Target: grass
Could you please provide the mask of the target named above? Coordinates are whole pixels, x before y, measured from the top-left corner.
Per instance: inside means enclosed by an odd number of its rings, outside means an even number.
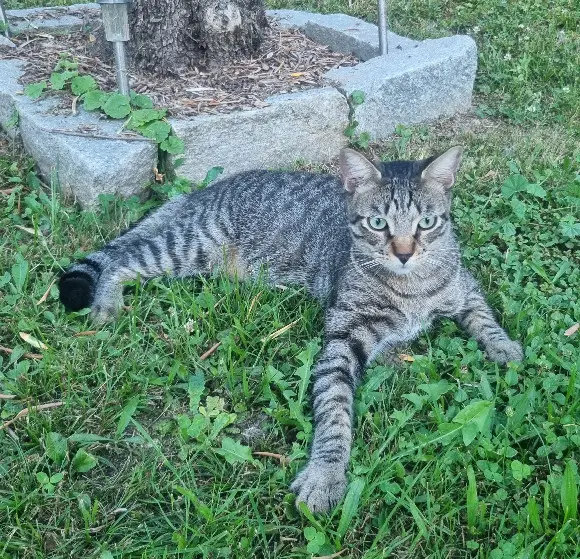
[[[481,50],[476,114],[425,127],[400,128],[392,140],[371,148],[384,159],[420,157],[461,142],[467,150],[454,202],[454,215],[467,266],[476,273],[507,330],[526,346],[526,362],[504,369],[486,361],[476,345],[447,320],[406,350],[415,360],[396,367],[373,366],[358,394],[356,432],[349,475],[352,482],[345,503],[328,516],[298,514],[286,489],[306,456],[312,426],[307,383],[321,340],[322,317],[319,306],[296,289],[273,290],[259,284],[240,284],[219,278],[131,285],[125,303],[130,307],[115,324],[96,330],[83,313],[64,314],[53,280],[64,266],[115,235],[145,211],[139,203],[104,200],[100,212],[89,213],[61,205],[55,188],[43,189],[29,160],[7,141],[0,142],[0,189],[13,191],[0,196],[0,343],[14,352],[0,354],[0,394],[16,397],[0,399],[0,419],[7,422],[25,407],[62,401],[60,407],[30,413],[0,432],[0,558],[159,557],[307,558],[337,553],[350,558],[579,558],[580,538],[577,504],[580,425],[579,333],[566,335],[580,319],[578,250],[580,197],[575,46],[578,36],[570,26],[572,2],[511,2],[507,10],[497,0],[484,0],[476,5],[463,2],[391,2],[391,20],[396,30],[425,37],[456,30],[473,32]],[[350,11],[371,18],[375,4],[353,0],[349,7],[335,1],[304,5],[323,11]],[[19,336],[23,331],[48,347],[37,350]],[[521,60],[530,58],[527,74],[517,70]],[[471,421],[457,415],[466,408],[473,412]],[[519,30],[519,25],[530,26],[529,40]],[[566,42],[553,43],[562,30]],[[219,341],[214,353],[202,358]]]

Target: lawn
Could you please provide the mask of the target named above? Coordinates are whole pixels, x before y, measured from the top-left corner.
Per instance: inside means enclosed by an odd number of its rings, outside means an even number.
[[[357,416],[347,498],[330,516],[297,512],[287,488],[307,454],[312,427],[308,383],[321,343],[322,315],[320,307],[300,291],[233,282],[222,277],[130,285],[125,301],[127,308],[116,323],[96,329],[85,313],[64,313],[53,281],[65,266],[116,235],[147,209],[138,203],[105,199],[99,212],[88,213],[60,203],[56,184],[44,189],[19,147],[0,139],[0,426],[28,407],[29,412],[0,431],[0,558],[305,558],[327,556],[358,559],[399,558],[580,558],[580,527],[578,505],[580,449],[580,310],[579,45],[577,5],[568,0],[483,0],[479,2],[399,0],[388,3],[393,30],[416,37],[435,37],[458,32],[472,34],[480,50],[473,114],[426,126],[399,129],[393,138],[368,150],[384,159],[421,157],[459,143],[467,148],[454,199],[453,213],[466,265],[476,274],[507,331],[525,345],[525,362],[503,368],[487,361],[481,351],[451,321],[444,321],[404,351],[409,357],[396,366],[372,365],[356,399]],[[343,11],[373,20],[374,3],[367,0],[273,1],[271,5],[329,12]]]

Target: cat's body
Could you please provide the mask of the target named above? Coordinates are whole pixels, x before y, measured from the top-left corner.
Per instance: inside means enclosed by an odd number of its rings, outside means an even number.
[[[450,193],[462,152],[454,147],[440,157],[418,162],[381,163],[381,172],[355,151],[343,150],[340,160],[344,186],[332,176],[304,173],[249,172],[227,179],[200,191],[171,200],[126,233],[70,268],[60,280],[61,301],[70,309],[90,306],[94,317],[100,321],[114,318],[122,303],[122,281],[165,275],[184,276],[209,273],[218,267],[240,278],[253,278],[265,268],[270,282],[302,285],[325,304],[325,346],[314,373],[313,403],[315,432],[310,460],[291,487],[312,510],[326,510],[342,498],[346,485],[345,474],[350,454],[353,394],[367,364],[378,355],[414,338],[438,316],[455,317],[485,348],[489,357],[501,363],[522,358],[521,345],[510,340],[495,320],[471,275],[461,266],[459,249],[449,221]]]

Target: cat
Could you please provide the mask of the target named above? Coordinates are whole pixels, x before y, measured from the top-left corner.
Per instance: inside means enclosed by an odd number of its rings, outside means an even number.
[[[329,175],[301,172],[251,171],[221,180],[203,190],[173,198],[116,239],[70,267],[59,279],[60,300],[71,311],[90,306],[93,318],[99,322],[113,319],[122,305],[122,282],[140,277],[147,279],[167,274],[178,277],[206,274],[218,269],[238,278],[254,278],[265,268],[269,282],[301,285],[325,305],[324,347],[315,367],[312,400],[315,426],[310,458],[289,489],[314,512],[328,511],[341,500],[347,485],[346,472],[351,448],[353,395],[367,364],[398,345],[413,339],[437,317],[452,317],[483,346],[489,359],[502,364],[523,359],[522,347],[500,327],[472,275],[461,265],[460,252],[450,221],[451,192],[462,157],[462,148],[456,145],[441,155],[418,161],[398,161],[374,164],[357,152],[346,147],[340,154],[341,181]]]

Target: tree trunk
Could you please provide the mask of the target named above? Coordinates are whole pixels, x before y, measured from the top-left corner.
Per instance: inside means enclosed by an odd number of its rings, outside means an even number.
[[[131,10],[130,21],[131,39],[129,45],[130,64],[135,68],[160,74],[178,75],[185,70],[194,67],[215,67],[231,61],[237,57],[255,52],[261,43],[263,32],[267,25],[263,0],[134,0]]]

